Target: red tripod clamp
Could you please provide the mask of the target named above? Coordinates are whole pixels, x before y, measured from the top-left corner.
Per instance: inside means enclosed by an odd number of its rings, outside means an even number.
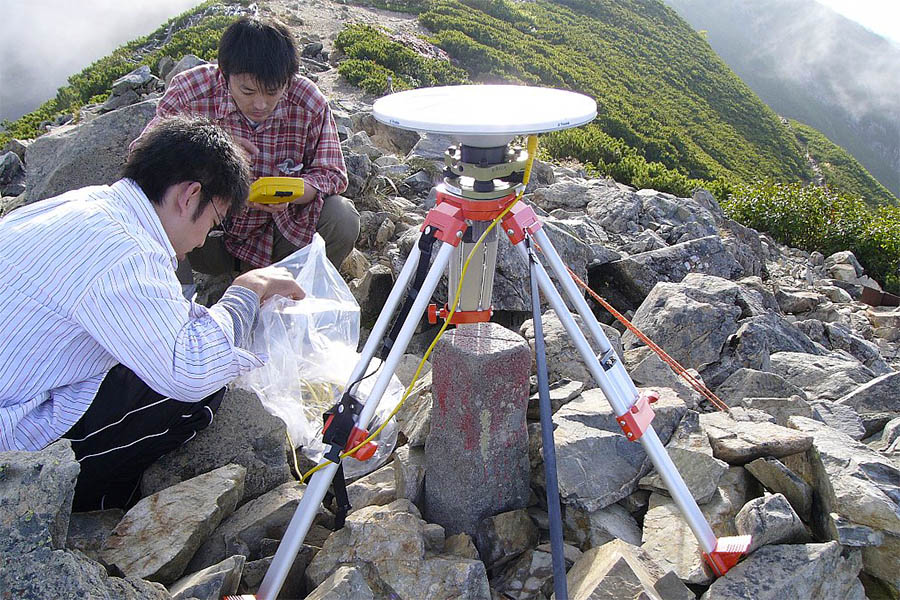
[[[659,397],[657,392],[652,391],[641,393],[638,399],[626,413],[618,417],[617,420],[625,435],[631,441],[636,441],[640,439],[646,430],[650,427],[655,414],[650,405],[658,401]]]
[[[467,324],[483,322],[488,322],[492,315],[492,308],[480,311],[456,311],[450,320],[450,324]],[[427,317],[430,324],[436,324],[439,319],[446,320],[449,313],[449,309],[446,304],[442,308],[438,309],[436,304],[430,304],[427,309]]]
[[[354,426],[348,437],[347,441],[344,447],[344,451],[348,452],[354,448],[367,438],[369,434],[367,430]],[[352,457],[358,460],[363,461],[370,459],[377,450],[377,443],[371,441],[363,445]],[[323,434],[327,431],[333,420],[335,415],[329,415],[323,428]]]

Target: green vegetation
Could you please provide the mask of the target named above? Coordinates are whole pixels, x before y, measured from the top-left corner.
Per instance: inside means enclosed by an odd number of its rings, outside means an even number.
[[[425,58],[401,43],[390,39],[384,32],[367,25],[352,25],[345,28],[335,40],[336,47],[343,51],[349,58],[341,63],[338,72],[352,83],[372,94],[383,94],[389,91],[388,77],[394,91],[423,87],[468,83],[467,73],[445,60]]]
[[[839,194],[844,194],[864,198],[870,206],[885,204],[897,204],[897,200],[890,191],[873,178],[863,166],[845,150],[832,142],[820,132],[797,121],[791,120],[791,125],[798,140],[808,153],[818,164],[827,186]]]
[[[191,52],[206,61],[216,58],[219,36],[235,17],[215,13],[224,6],[221,2],[210,0],[170,20],[148,36],[137,39],[119,48],[68,79],[68,85],[59,89],[56,97],[44,103],[37,109],[12,122],[3,121],[4,132],[0,134],[0,146],[12,138],[29,139],[43,134],[41,123],[52,120],[63,114],[75,114],[85,104],[104,102],[108,96],[110,87],[115,80],[142,65],[148,65],[153,73],[158,75],[157,68],[160,59],[166,55],[178,59]],[[191,26],[179,30],[194,17],[201,14],[208,14]],[[175,31],[167,42],[163,43],[170,28]]]
[[[823,188],[796,184],[782,184],[769,181],[739,186],[723,205],[726,214],[745,225],[768,233],[781,243],[809,251],[817,250],[826,255],[843,250],[851,250],[871,276],[883,283],[886,290],[896,294],[900,292],[900,206],[883,206],[872,210],[859,198],[839,194]]]

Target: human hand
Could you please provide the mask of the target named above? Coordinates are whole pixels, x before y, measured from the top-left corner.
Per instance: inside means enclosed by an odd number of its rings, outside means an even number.
[[[259,148],[248,139],[237,136],[232,136],[234,141],[246,152],[251,160],[255,158],[260,152]]]
[[[271,266],[249,271],[235,278],[232,285],[238,285],[254,291],[259,296],[261,304],[272,296],[278,295],[295,300],[299,300],[305,297],[305,292],[297,283],[290,272],[282,267]]]

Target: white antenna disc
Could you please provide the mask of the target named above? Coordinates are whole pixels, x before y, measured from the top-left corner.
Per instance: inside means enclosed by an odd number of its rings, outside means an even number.
[[[558,89],[510,85],[462,85],[414,89],[393,94],[377,100],[373,107],[373,115],[379,121],[399,128],[448,135],[467,145],[478,147],[494,147],[507,145],[515,136],[553,131],[580,126],[593,120],[597,112],[595,100],[583,94]]]

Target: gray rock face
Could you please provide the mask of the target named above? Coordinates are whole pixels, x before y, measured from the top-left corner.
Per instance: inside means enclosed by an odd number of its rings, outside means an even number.
[[[712,572],[703,560],[701,547],[672,499],[655,493],[650,496],[649,509],[644,519],[642,548],[652,556],[664,570],[673,570],[681,580],[689,584],[707,585],[714,579]],[[699,507],[717,537],[737,535],[733,518],[755,492],[751,478],[742,467],[733,467],[721,478],[719,490],[712,500]]]
[[[809,448],[812,442],[811,436],[797,433],[796,431],[770,423],[735,420],[726,413],[711,413],[700,416],[700,421],[708,434],[714,456],[733,465],[742,465],[761,457],[771,457],[778,458],[802,452]]]
[[[537,544],[540,534],[537,527],[523,508],[490,517],[483,520],[476,536],[475,542],[486,568],[493,570],[506,564]]]
[[[740,404],[744,408],[763,412],[774,417],[775,423],[782,426],[786,426],[790,417],[795,416],[800,416],[808,418],[813,418],[813,409],[800,395],[795,395],[788,398],[746,398]]]
[[[425,452],[423,447],[412,447],[408,445],[397,449],[393,463],[395,480],[394,485],[396,498],[406,498],[418,507],[422,505],[424,489],[425,469]]]
[[[865,437],[865,429],[862,421],[858,414],[849,406],[828,401],[823,400],[812,403],[813,414],[813,418],[824,423],[856,440],[859,440]]]
[[[861,566],[859,551],[842,549],[835,541],[824,544],[788,545],[767,546],[749,556],[714,583],[703,596],[701,600],[743,600],[749,598],[757,600],[780,600],[788,598],[802,598],[808,600],[865,600],[865,593],[857,576]]]
[[[796,326],[806,333],[809,337],[829,350],[842,350],[847,352],[862,363],[877,375],[885,374],[893,371],[883,359],[877,345],[857,335],[848,327],[840,323],[828,323],[812,319],[804,321],[797,322]]]
[[[69,441],[61,440],[38,452],[0,452],[0,529],[3,533],[0,537],[0,555],[14,556],[27,553],[39,548],[60,549],[65,548],[76,479],[80,470]]]
[[[811,486],[777,459],[771,458],[759,458],[744,466],[761,484],[774,493],[783,495],[789,502],[793,508],[804,521],[810,521],[813,491]]]
[[[395,470],[393,464],[387,464],[348,485],[348,496],[353,510],[372,505],[385,505],[397,499],[395,484]]]
[[[778,352],[770,356],[769,370],[779,375],[789,382],[799,387],[805,391],[810,401],[818,399],[836,400],[873,379],[875,375],[866,367],[855,360],[833,356],[814,356],[806,353],[790,352]]]
[[[686,587],[676,580],[667,579],[663,584],[659,585],[665,574],[664,570],[655,562],[651,554],[642,549],[619,540],[615,540],[604,545],[587,551],[577,560],[567,575],[567,586],[571,598],[608,598],[612,600],[629,600],[635,598],[642,598],[666,600],[687,600],[695,597]]]
[[[227,390],[213,423],[188,443],[163,457],[146,470],[142,482],[142,491],[145,496],[227,464],[242,464],[247,471],[242,502],[255,498],[291,479],[288,457],[289,450],[283,421],[265,411],[257,396],[252,392],[235,388]]]
[[[813,515],[820,518],[812,524],[820,535],[827,535],[831,525],[825,520],[833,512],[851,522],[885,533],[882,546],[866,548],[863,557],[866,572],[900,589],[900,572],[896,569],[897,559],[900,553],[900,470],[889,459],[847,436],[821,423],[799,417],[792,417],[789,425],[813,437],[813,445],[806,455],[809,481],[815,488],[814,501],[822,508]]]
[[[735,279],[743,274],[743,268],[724,247],[718,234],[696,239],[664,248],[638,254],[600,266],[597,272],[599,279],[611,286],[618,286],[633,306],[639,306],[649,294],[656,284],[662,282],[680,282],[690,273],[699,273],[731,279]]]
[[[735,518],[735,526],[739,534],[752,536],[748,554],[763,546],[774,544],[793,543],[808,541],[809,536],[800,518],[783,495],[775,494],[751,500],[739,511]]]
[[[169,592],[175,600],[189,600],[193,598],[218,598],[237,592],[245,560],[245,556],[237,555],[229,558],[217,564],[179,580],[169,587]]]
[[[241,465],[229,465],[162,491],[143,499],[128,512],[106,541],[100,555],[107,564],[114,565],[126,574],[168,584],[180,578],[191,558],[206,538],[224,518],[231,514],[242,494],[246,470]]]
[[[584,382],[587,387],[596,387],[595,383],[572,340],[564,328],[555,311],[551,309],[542,314],[542,328],[544,336],[549,381],[557,381],[563,379]],[[600,325],[619,358],[623,358],[623,353],[621,341],[621,334],[610,326]],[[533,349],[534,345],[534,322],[532,318],[523,323],[519,331]],[[573,317],[579,328],[586,332],[580,315],[573,313]],[[594,353],[599,352],[599,348],[594,342],[591,336],[586,335]]]
[[[893,372],[875,378],[854,389],[838,399],[837,403],[849,406],[859,413],[882,412],[900,414],[900,372]]]
[[[70,549],[77,549],[93,560],[99,560],[99,549],[115,527],[121,520],[125,513],[120,509],[107,509],[109,510],[73,513],[69,521],[68,537],[65,546]]]
[[[719,481],[728,468],[729,464],[714,457],[708,435],[700,424],[698,412],[688,410],[666,447],[667,452],[691,494],[698,504],[703,504],[711,500],[716,492]],[[660,476],[654,470],[640,481],[639,485],[643,489],[669,494],[669,492]]]
[[[603,545],[615,539],[619,539],[632,545],[639,546],[641,542],[641,528],[629,512],[618,503],[615,503],[590,513],[575,506],[567,506],[564,516],[565,520],[564,524],[566,537],[576,543],[580,549],[585,550]]]
[[[38,138],[26,150],[26,202],[30,203],[57,195],[67,191],[89,185],[110,184],[118,179],[120,170],[126,159],[128,145],[140,134],[144,127],[155,114],[157,100],[148,100],[100,116],[82,124],[62,127]]]
[[[187,54],[180,59],[166,74],[164,79],[167,86],[176,75],[182,72],[202,64],[206,64],[207,62],[192,54]]]
[[[340,567],[307,596],[305,600],[341,600],[345,599],[364,600],[374,600],[375,596],[358,568],[350,567]]]
[[[477,600],[489,600],[490,594],[484,563],[448,555],[434,555],[426,552],[425,525],[414,506],[404,498],[385,506],[372,506],[359,510],[348,517],[344,528],[331,535],[307,568],[307,576],[314,586],[318,586],[341,566],[354,566],[362,572],[370,588],[386,595],[391,593],[403,600],[466,598]]]
[[[627,441],[617,423],[614,412],[599,389],[585,391],[581,397],[561,408],[553,417],[560,493],[562,502],[592,512],[616,502],[635,491],[639,479],[649,471],[651,463],[640,443]],[[684,404],[670,389],[658,388],[660,399],[653,407],[655,414],[653,425],[662,443],[667,443],[686,410]],[[604,460],[596,460],[601,455]]]
[[[0,553],[0,589],[5,597],[18,599],[83,598],[113,598],[117,600],[170,600],[171,596],[161,584],[148,582],[136,577],[121,578],[108,576],[106,569],[99,563],[87,559],[77,551],[65,550],[52,550],[46,546],[25,554]]]
[[[479,522],[486,517],[526,506],[530,492],[529,487],[528,438],[526,416],[531,357],[525,342],[520,336],[494,323],[484,323],[449,331],[439,342],[434,353],[432,426],[426,444],[425,512],[429,520],[443,526],[449,534],[464,532],[475,534]]]

